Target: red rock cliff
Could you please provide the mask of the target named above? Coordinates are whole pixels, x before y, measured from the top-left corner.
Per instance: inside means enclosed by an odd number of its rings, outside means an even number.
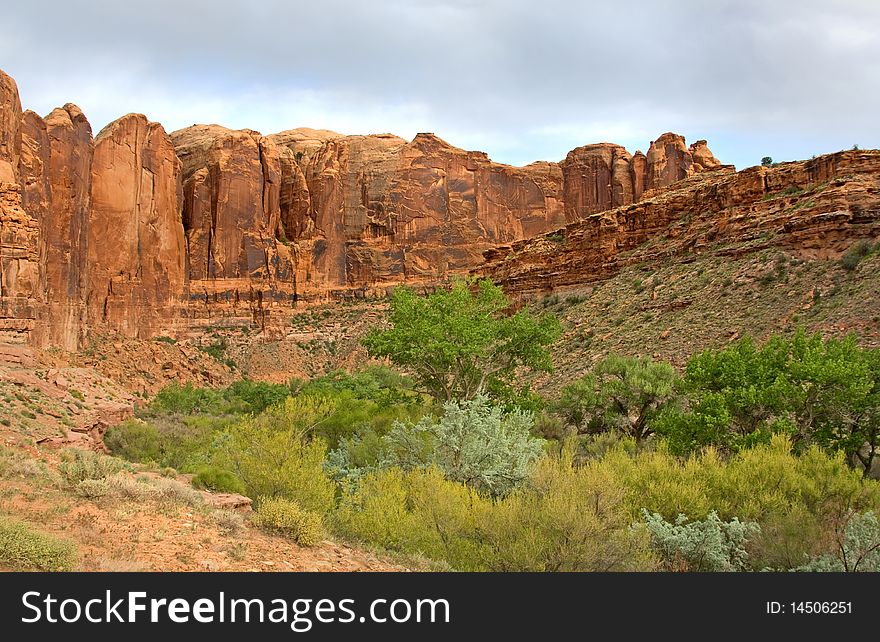
[[[0,72],[0,340],[78,348],[92,332],[116,331],[138,338],[182,332],[225,318],[230,324],[282,322],[300,299],[381,294],[396,283],[429,283],[474,268],[493,247],[518,242],[617,206],[626,205],[697,172],[717,169],[718,164],[702,140],[687,148],[682,137],[666,133],[652,144],[647,156],[607,143],[576,148],[561,163],[539,162],[518,168],[492,162],[485,153],[458,149],[432,134],[418,134],[410,143],[393,135],[346,136],[323,130],[297,129],[266,136],[251,130],[233,131],[216,125],[198,125],[167,135],[161,126],[133,113],[110,124],[93,139],[90,124],[76,105],[68,104],[43,118],[22,110],[15,81]]]
[[[801,162],[785,163],[772,168],[754,167],[737,173],[728,168],[680,182],[637,203],[590,215],[546,236],[525,240],[486,253],[487,262],[475,272],[501,283],[508,291],[521,293],[553,291],[607,278],[624,266],[655,261],[687,261],[695,253],[712,252],[720,257],[756,251],[773,246],[788,248],[808,257],[832,257],[846,250],[856,239],[880,237],[880,151],[844,151]]]

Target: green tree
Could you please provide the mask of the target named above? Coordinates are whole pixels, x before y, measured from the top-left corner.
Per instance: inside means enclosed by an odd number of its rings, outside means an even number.
[[[503,397],[512,391],[515,372],[521,367],[539,371],[552,371],[552,361],[548,346],[561,335],[561,326],[554,316],[547,314],[535,317],[525,309],[510,314],[511,303],[501,289],[488,280],[471,281],[457,280],[449,289],[442,289],[426,296],[420,296],[408,288],[397,288],[391,297],[390,328],[371,332],[363,341],[372,356],[387,357],[394,363],[411,371],[423,389],[439,400],[470,399],[485,393]]]
[[[859,462],[867,474],[872,467],[880,441],[880,351],[859,348],[854,336],[824,339],[818,333],[811,336],[801,329],[791,338],[773,337],[760,347],[747,337],[720,351],[708,350],[692,358],[686,367],[684,385],[690,396],[688,409],[684,412],[666,414],[659,423],[658,432],[667,436],[674,451],[685,452],[710,444],[736,450],[766,441],[775,432],[788,432],[800,451],[810,444],[817,444],[831,451],[842,450],[851,463]]]
[[[676,387],[679,376],[669,363],[655,362],[646,358],[634,358],[611,355],[597,363],[589,374],[564,388],[557,409],[580,434],[592,434],[616,430],[633,438],[639,443],[653,434],[653,419],[678,398]]]
[[[761,159],[761,165],[767,167],[771,166],[773,165],[773,161],[772,157],[766,156]]]

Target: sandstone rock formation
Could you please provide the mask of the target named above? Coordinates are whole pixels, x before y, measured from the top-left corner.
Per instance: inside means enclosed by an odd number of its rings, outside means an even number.
[[[91,164],[93,147],[91,127],[81,110],[74,105],[68,104],[52,111],[45,119],[49,141],[49,183],[51,191],[50,207],[41,230],[45,236],[46,254],[46,296],[49,307],[49,343],[73,350],[81,344],[86,330],[85,303],[87,282],[86,265],[88,257],[88,240]]]
[[[108,125],[94,140],[86,116],[71,103],[43,117],[22,110],[15,81],[0,72],[0,340],[77,349],[91,335],[111,331],[137,338],[183,333],[218,322],[283,327],[284,318],[300,301],[379,294],[400,283],[428,284],[479,265],[485,251],[541,234],[614,207],[631,204],[693,174],[720,168],[703,140],[687,148],[682,137],[666,133],[653,143],[647,155],[607,143],[576,148],[561,163],[539,162],[517,168],[492,162],[485,153],[458,149],[433,134],[420,134],[408,142],[394,135],[346,136],[324,130],[294,129],[267,136],[251,130],[231,130],[215,125],[198,125],[167,135],[161,126],[133,113]]]
[[[249,307],[256,322],[265,321],[265,305],[272,301],[292,301],[295,294],[295,276],[291,250],[278,240],[281,222],[282,159],[278,146],[270,139],[250,130],[235,131],[213,125],[199,125],[172,133],[175,150],[182,163],[183,197],[182,218],[187,247],[187,268],[191,298],[204,304],[216,303],[243,304]],[[291,189],[288,181],[288,202]]]
[[[169,324],[184,288],[185,246],[180,208],[180,164],[170,139],[160,124],[149,122],[144,115],[130,114],[106,126],[96,137],[91,168],[91,195],[88,245],[89,317],[131,336],[145,338],[153,336]]]
[[[848,248],[856,239],[880,237],[880,151],[842,151],[802,162],[785,163],[772,168],[754,167],[738,173],[729,168],[720,168],[708,175],[690,178],[634,204],[591,215],[553,233],[489,251],[486,263],[474,272],[500,283],[510,292],[542,292],[568,288],[609,277],[626,265],[675,260],[686,261],[695,253],[712,252],[721,257],[741,254],[775,246],[787,248],[807,257],[834,257]]]
[[[29,213],[24,207],[20,164],[22,147],[22,111],[15,82],[0,71],[0,340],[18,340],[20,336],[39,335],[37,316],[41,312],[38,308],[41,286],[41,253],[39,212]],[[33,157],[27,149],[26,163],[30,163]]]

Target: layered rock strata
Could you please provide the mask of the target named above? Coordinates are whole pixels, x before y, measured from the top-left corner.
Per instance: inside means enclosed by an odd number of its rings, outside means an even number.
[[[513,293],[535,293],[570,288],[610,277],[624,266],[669,261],[691,261],[696,253],[712,253],[722,258],[779,246],[809,258],[836,257],[861,238],[880,238],[880,151],[843,151],[802,162],[785,163],[775,167],[753,167],[737,173],[727,168],[702,176],[689,178],[639,202],[596,213],[543,236],[487,251],[487,262],[474,273],[494,279]]]

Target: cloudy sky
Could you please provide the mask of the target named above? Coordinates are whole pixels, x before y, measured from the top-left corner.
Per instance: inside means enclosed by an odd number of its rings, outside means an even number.
[[[561,159],[574,146],[606,140],[644,151],[658,134],[672,129],[691,141],[705,137],[718,158],[745,168],[768,154],[777,160],[795,159],[854,146],[880,148],[880,0],[621,0],[581,2],[554,0],[239,0],[121,2],[106,0],[87,2],[17,2],[5,5],[0,30],[0,67],[18,81],[24,106],[43,114],[68,101],[83,108],[96,132],[119,115],[135,111],[161,122],[169,131],[200,122],[271,132],[305,125],[348,133],[392,132],[409,139],[419,131],[432,131],[456,146],[487,151],[494,160],[514,164]]]

